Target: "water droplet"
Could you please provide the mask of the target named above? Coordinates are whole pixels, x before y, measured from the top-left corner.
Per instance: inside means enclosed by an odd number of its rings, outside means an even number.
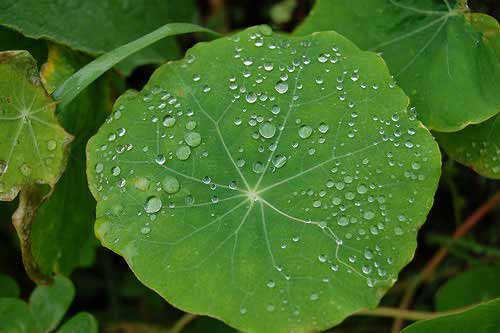
[[[189,146],[193,147],[197,147],[201,142],[201,136],[199,133],[195,132],[188,132],[185,136],[185,141]]]
[[[191,153],[191,148],[190,150],[189,146],[183,145],[179,147],[178,147],[176,151],[176,155],[179,160],[186,160],[190,157]]]
[[[175,177],[167,175],[164,179],[162,185],[164,191],[170,194],[171,194],[175,193],[179,191],[180,187],[179,181]]]
[[[121,172],[121,170],[119,166],[116,166],[111,169],[113,177],[114,176],[118,176]]]
[[[26,164],[23,164],[20,168],[21,173],[25,176],[29,176],[30,175],[32,170],[31,171],[31,167]]]
[[[299,133],[298,131],[299,136],[303,139],[305,139],[311,136],[312,132],[313,131],[311,127],[307,125],[304,125],[299,128]]]
[[[257,161],[258,162],[254,162],[252,168],[255,173],[262,173],[264,170],[264,166],[261,162]]]
[[[279,93],[281,94],[285,94],[288,90],[288,83],[284,81],[278,81],[275,86],[275,90]]]
[[[104,165],[102,163],[98,163],[95,165],[95,169],[96,173],[102,173],[104,168]],[[2,174],[1,170],[0,169],[0,174]]]
[[[144,203],[144,208],[145,212],[150,214],[158,212],[162,207],[162,202],[160,198],[155,196],[152,196],[147,198],[145,204]]]
[[[142,227],[140,231],[141,231],[142,234],[147,234],[152,230],[148,227]]]
[[[265,122],[261,124],[259,128],[259,133],[265,138],[272,138],[275,134],[276,130],[276,126],[273,124],[269,122]]]
[[[268,281],[266,285],[267,285],[268,288],[274,288],[275,286],[275,282],[273,280],[269,280],[271,281]]]
[[[281,168],[286,162],[287,160],[285,156],[280,154],[274,156],[272,160],[273,165],[277,168]]]
[[[171,127],[175,125],[176,121],[176,120],[173,116],[169,115],[168,115],[164,117],[162,124],[166,127]]]
[[[56,141],[54,140],[49,140],[47,143],[47,149],[50,151],[56,150],[55,149],[57,145]]]
[[[329,128],[329,126],[327,124],[323,123],[321,123],[318,128],[318,129],[321,133],[325,133],[328,132]]]
[[[247,93],[246,97],[246,101],[249,103],[255,103],[257,100],[257,95],[255,93],[251,92]]]

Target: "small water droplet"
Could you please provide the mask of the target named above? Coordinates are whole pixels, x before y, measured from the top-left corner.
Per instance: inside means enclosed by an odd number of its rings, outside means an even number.
[[[152,214],[158,212],[162,207],[162,202],[160,198],[155,196],[152,196],[147,198],[145,203],[144,205],[144,209],[146,213]]]

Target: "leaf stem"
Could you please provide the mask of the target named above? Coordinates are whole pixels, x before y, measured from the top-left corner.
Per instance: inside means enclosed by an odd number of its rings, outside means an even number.
[[[440,264],[446,257],[448,253],[447,247],[442,246],[427,263],[417,276],[411,281],[402,298],[399,308],[402,310],[408,309],[412,303],[413,297],[420,284],[429,280],[432,276],[434,272]],[[460,225],[456,229],[452,236],[452,239],[459,239],[468,233],[487,213],[500,204],[500,191],[499,191],[483,204]],[[399,332],[402,328],[404,322],[403,318],[399,318],[394,321],[391,331],[393,333]]]
[[[192,321],[199,316],[189,313],[185,313],[174,325],[169,331],[169,333],[180,333],[184,328],[186,326]]]

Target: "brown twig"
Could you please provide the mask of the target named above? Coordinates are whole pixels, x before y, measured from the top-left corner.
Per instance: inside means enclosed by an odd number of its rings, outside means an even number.
[[[409,285],[401,300],[399,308],[405,310],[409,308],[412,302],[414,294],[421,283],[426,282],[431,278],[435,270],[446,257],[448,253],[447,248],[443,246],[439,249],[410,284]],[[467,234],[487,213],[500,204],[500,192],[498,192],[482,205],[461,224],[455,231],[451,237],[456,240]],[[404,322],[404,318],[399,318],[394,321],[391,331],[393,333],[399,332],[402,328]]]

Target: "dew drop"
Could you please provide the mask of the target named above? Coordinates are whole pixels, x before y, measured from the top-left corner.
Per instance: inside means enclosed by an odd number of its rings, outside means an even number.
[[[288,83],[284,81],[278,81],[275,86],[275,90],[279,93],[281,94],[285,94],[288,90]]]
[[[261,124],[259,128],[259,132],[263,138],[272,138],[275,134],[276,130],[276,126],[273,124],[269,122],[265,122]]]
[[[189,146],[183,145],[176,149],[176,157],[180,160],[186,160],[190,157],[191,153],[191,148],[190,150]]]
[[[300,127],[298,132],[299,136],[303,139],[305,139],[311,136],[312,132],[313,131],[311,127],[307,125],[304,125]]]
[[[162,207],[162,202],[160,198],[155,196],[152,196],[147,198],[145,204],[144,203],[144,208],[145,212],[150,214],[158,212]]]
[[[187,132],[185,136],[185,141],[189,146],[193,147],[197,147],[201,142],[201,136],[199,133],[195,132]]]
[[[172,194],[178,192],[180,188],[180,184],[178,180],[175,177],[167,175],[164,179],[162,185],[164,191],[170,194]]]

